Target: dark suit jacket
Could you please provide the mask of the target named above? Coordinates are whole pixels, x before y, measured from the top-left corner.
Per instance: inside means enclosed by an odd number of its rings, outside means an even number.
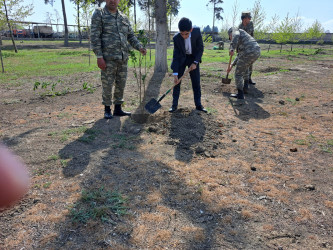
[[[173,72],[177,73],[179,72],[179,68],[184,65],[186,59],[185,42],[185,41],[180,34],[180,32],[173,37],[174,46],[173,57],[171,68]],[[204,48],[203,43],[202,36],[199,28],[193,28],[192,32],[191,33],[191,37],[192,55],[194,59],[193,61],[196,61],[201,63],[201,59],[203,52]]]

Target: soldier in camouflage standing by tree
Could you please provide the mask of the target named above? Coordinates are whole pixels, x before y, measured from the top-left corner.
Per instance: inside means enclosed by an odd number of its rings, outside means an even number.
[[[238,28],[243,30],[247,32],[247,33],[253,37],[254,37],[254,25],[252,21],[251,22],[252,17],[250,12],[248,11],[244,11],[243,13],[242,11],[241,19],[242,21]],[[251,65],[249,69],[249,82],[246,84],[250,84],[255,85],[256,83],[252,81],[251,77],[253,68],[252,65]]]
[[[106,0],[106,4],[104,8],[100,8],[96,9],[92,17],[91,26],[91,38],[92,48],[97,58],[97,64],[101,71],[101,78],[103,91],[102,95],[105,108],[104,119],[111,119],[112,115],[110,105],[114,104],[113,116],[122,116],[131,115],[131,113],[123,111],[121,107],[124,101],[123,98],[127,75],[127,65],[129,54],[129,47],[128,43],[134,48],[140,51],[141,54],[146,55],[146,50],[135,36],[129,21],[127,17],[117,9],[120,1],[121,0]],[[115,83],[113,98],[112,100],[112,84]]]
[[[235,49],[237,52],[237,57],[227,70],[228,74],[230,72],[233,66],[236,66],[235,73],[235,79],[236,85],[238,92],[237,94],[233,94],[230,96],[239,99],[244,99],[244,92],[246,93],[248,89],[249,72],[249,68],[259,57],[261,52],[260,47],[256,40],[245,31],[241,29],[237,30],[233,30],[231,27],[228,31],[229,39],[231,42],[229,51],[229,55],[233,57]]]

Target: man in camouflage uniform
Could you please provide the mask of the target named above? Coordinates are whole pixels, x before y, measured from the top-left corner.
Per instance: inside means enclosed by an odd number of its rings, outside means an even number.
[[[244,11],[243,13],[242,11],[241,19],[242,21],[238,28],[243,30],[247,32],[247,33],[253,37],[254,37],[254,26],[252,20],[251,22],[252,17],[250,12],[248,11]],[[249,69],[249,84],[255,85],[256,83],[252,81],[251,77],[253,69],[251,65]]]
[[[260,47],[256,40],[245,31],[241,29],[237,30],[233,30],[231,27],[228,31],[229,39],[231,42],[229,51],[229,55],[233,57],[235,49],[237,52],[237,57],[227,70],[228,74],[230,72],[233,66],[236,66],[235,73],[235,79],[236,85],[238,92],[237,94],[233,94],[230,96],[240,99],[244,99],[244,92],[247,93],[248,88],[249,72],[249,68],[259,57],[261,52]]]
[[[102,95],[105,108],[104,119],[111,119],[112,115],[110,106],[114,103],[114,116],[119,116],[132,115],[128,112],[124,112],[121,108],[122,103],[124,102],[123,97],[127,74],[127,65],[129,54],[129,47],[128,42],[134,48],[140,51],[144,56],[147,52],[135,36],[128,19],[125,15],[118,10],[118,5],[121,0],[106,0],[106,4],[104,8],[97,8],[92,16],[91,25],[91,38],[92,48],[97,58],[97,64],[101,71],[101,78],[103,91]],[[115,87],[112,102],[112,86],[115,81]]]

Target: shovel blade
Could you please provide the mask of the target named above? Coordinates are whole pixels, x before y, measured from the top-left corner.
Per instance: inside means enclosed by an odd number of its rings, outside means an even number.
[[[145,106],[145,108],[148,112],[152,114],[156,112],[156,111],[162,107],[161,105],[156,99],[152,98]]]
[[[231,83],[231,79],[226,78],[222,78],[222,83],[226,84],[230,84]]]

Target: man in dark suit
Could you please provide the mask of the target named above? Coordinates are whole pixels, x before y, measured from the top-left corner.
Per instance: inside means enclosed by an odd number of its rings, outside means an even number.
[[[201,95],[200,76],[199,63],[201,63],[201,59],[203,52],[204,48],[201,33],[199,28],[192,28],[192,22],[187,18],[183,18],[179,21],[178,26],[180,32],[174,36],[173,40],[174,44],[173,59],[171,66],[172,71],[173,69],[174,80],[174,84],[177,84],[173,90],[173,99],[172,106],[169,110],[169,112],[173,112],[177,110],[178,105],[178,101],[180,93],[180,87],[181,83],[178,84],[178,80],[184,73],[186,66],[189,68],[192,85],[194,96],[194,102],[197,110],[207,112],[204,108],[201,103]]]

